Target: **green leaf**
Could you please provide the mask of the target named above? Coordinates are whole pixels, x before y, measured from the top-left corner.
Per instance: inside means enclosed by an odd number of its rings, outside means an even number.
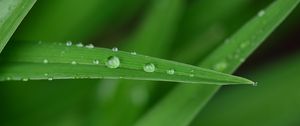
[[[118,49],[93,48],[93,45],[87,45],[82,48],[82,44],[72,45],[72,42],[62,43],[30,42],[16,43],[10,50],[16,50],[14,51],[9,51],[7,55],[2,62],[5,61],[3,69],[1,69],[0,78],[1,81],[10,80],[22,80],[59,79],[86,78],[95,78],[118,79],[122,78],[127,79],[145,80],[168,81],[191,83],[216,84],[238,84],[242,83],[249,84],[254,84],[249,80],[232,76],[210,70],[176,62],[150,57],[138,54],[134,54],[116,50]],[[173,73],[167,72],[174,69]]]
[[[0,3],[0,52],[1,52],[18,26],[29,11],[36,1],[37,0],[1,0]]]
[[[221,71],[228,73],[233,73],[243,62],[263,41],[287,16],[295,7],[299,2],[299,0],[278,0],[273,3],[265,10],[260,11],[255,17],[246,24],[229,39],[225,43],[221,45],[204,60],[200,65],[201,66]],[[218,90],[220,86],[196,85],[181,85],[177,86],[177,87],[159,103],[146,115],[135,125],[140,126],[146,126],[150,125],[163,126],[185,126],[189,124],[196,115],[207,102],[214,94]]]
[[[206,125],[220,126],[222,125],[229,126],[241,126],[239,125],[248,126],[287,126],[299,124],[299,119],[300,111],[299,107],[300,103],[299,99],[300,95],[299,91],[300,85],[299,86],[300,81],[299,77],[300,71],[299,63],[300,65],[299,53],[293,56],[288,56],[288,58],[280,58],[275,60],[274,62],[257,67],[254,71],[252,70],[246,74],[259,81],[260,85],[255,88],[242,87],[236,86],[223,89],[213,98],[201,112],[196,120],[191,124],[195,126]],[[221,103],[223,107],[219,107]]]

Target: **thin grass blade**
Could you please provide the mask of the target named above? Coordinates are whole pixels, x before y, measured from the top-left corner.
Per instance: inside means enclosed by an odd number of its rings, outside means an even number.
[[[32,7],[36,1],[37,0],[1,0],[0,3],[0,52],[2,51],[6,44],[9,40],[18,26],[29,11]]]
[[[299,0],[276,0],[265,10],[260,11],[255,17],[246,24],[229,39],[225,43],[221,45],[207,58],[199,65],[204,67],[209,68],[228,73],[233,73],[245,60],[270,34],[288,15],[296,6],[299,2]],[[150,126],[155,125],[160,126],[185,126],[191,123],[191,121],[195,118],[196,114],[200,111],[219,88],[221,86],[203,86],[199,85],[195,86],[189,85],[179,85],[164,99],[159,103],[143,118],[137,122],[136,126]]]

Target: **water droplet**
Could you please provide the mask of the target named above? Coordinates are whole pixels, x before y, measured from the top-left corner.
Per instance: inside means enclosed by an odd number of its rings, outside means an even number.
[[[258,12],[258,16],[261,17],[265,15],[265,11],[263,10],[262,10]]]
[[[173,75],[175,72],[175,70],[173,69],[169,69],[168,71],[167,69],[167,74]]]
[[[91,48],[89,49],[94,48],[94,45],[93,44],[89,44],[84,47],[89,48]]]
[[[72,42],[71,41],[67,41],[66,44],[66,46],[72,46]]]
[[[118,50],[118,48],[117,47],[113,47],[112,50],[113,52],[117,52]]]
[[[48,76],[49,74],[48,73],[44,73],[44,76]]]
[[[82,47],[85,46],[81,43],[77,43],[76,46],[78,47]]]
[[[93,64],[99,64],[100,63],[99,60],[93,60]]]
[[[220,62],[216,64],[215,63],[214,70],[219,71],[224,71],[227,67],[227,63],[225,62]]]
[[[231,41],[230,40],[228,37],[227,39],[225,39],[224,43],[227,44]]]
[[[238,61],[243,62],[246,60],[243,58],[242,58]]]
[[[51,77],[49,77],[48,80],[51,81],[54,79]]]
[[[148,63],[143,66],[143,70],[146,72],[154,72],[155,70],[156,69],[154,64],[152,63]]]
[[[194,74],[191,74],[188,76],[193,77],[194,77]]]
[[[26,78],[23,78],[20,80],[24,81],[28,81],[30,79]]]
[[[244,42],[240,44],[240,48],[244,48],[248,46],[250,42],[249,41],[245,41],[247,42]]]
[[[46,60],[45,58],[43,61],[44,64],[47,64],[48,62],[47,58]]]
[[[120,61],[118,57],[115,56],[112,56],[108,57],[108,58],[105,65],[109,68],[118,68],[120,65]]]
[[[6,80],[9,80],[7,81],[11,80],[11,77],[6,77]]]
[[[136,52],[131,52],[130,54],[134,55],[138,54]]]
[[[72,62],[70,63],[74,65],[78,63],[76,61],[72,61]]]
[[[258,84],[259,83],[255,82],[254,81],[253,86],[257,86]]]

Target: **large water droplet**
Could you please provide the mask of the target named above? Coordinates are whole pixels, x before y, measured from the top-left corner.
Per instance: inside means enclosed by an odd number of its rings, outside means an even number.
[[[143,66],[143,70],[146,72],[154,72],[156,68],[154,64],[152,63],[148,63]]]
[[[66,44],[66,46],[72,46],[72,42],[71,41],[67,41]]]
[[[117,47],[113,47],[112,50],[113,52],[117,52],[118,50],[118,48]]]
[[[89,44],[84,47],[89,48],[91,48],[89,49],[94,48],[94,45],[93,44]]]
[[[46,60],[45,58],[43,61],[44,64],[47,64],[48,62],[47,58]]]
[[[215,63],[214,70],[219,71],[224,71],[227,67],[227,63],[225,62],[220,62],[216,64]]]
[[[112,56],[108,57],[108,58],[105,65],[109,68],[118,68],[120,65],[120,61],[118,57],[115,56]]]
[[[176,72],[175,71],[174,69],[170,69],[166,71],[168,75],[169,74],[172,75]]]
[[[265,15],[265,11],[263,10],[262,10],[258,12],[258,16],[261,17]]]

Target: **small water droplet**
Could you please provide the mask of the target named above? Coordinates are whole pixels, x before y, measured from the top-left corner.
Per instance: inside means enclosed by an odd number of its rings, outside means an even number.
[[[43,61],[44,64],[47,64],[48,62],[47,58],[46,60],[45,58]]]
[[[214,70],[218,71],[222,71],[226,69],[227,67],[227,63],[223,61],[224,62],[220,62],[216,64],[215,63]]]
[[[70,63],[74,65],[78,63],[76,61],[72,61],[72,62]]]
[[[89,48],[91,48],[89,49],[94,48],[94,45],[93,44],[89,44],[84,47]]]
[[[246,60],[243,58],[242,58],[238,61],[243,62]]]
[[[6,77],[6,80],[9,80],[7,81],[11,80],[11,77]]]
[[[48,80],[51,81],[54,79],[52,77],[48,77]]]
[[[66,46],[72,46],[72,42],[71,41],[67,41],[66,44]]]
[[[99,64],[100,63],[99,60],[93,60],[93,64]]]
[[[230,39],[228,38],[226,39],[225,39],[224,43],[227,44],[229,43]]]
[[[78,47],[82,47],[85,46],[81,43],[77,43],[76,46]]]
[[[118,68],[120,65],[120,61],[118,57],[115,56],[112,56],[108,57],[108,58],[105,65],[109,68]]]
[[[24,81],[28,81],[30,79],[26,78],[23,78],[20,80]]]
[[[118,48],[117,47],[113,47],[112,50],[113,52],[117,52],[118,50]]]
[[[258,84],[258,82],[254,82],[253,85],[253,86],[257,86]]]
[[[172,75],[176,72],[175,71],[174,69],[169,69],[168,71],[167,69],[167,74]]]
[[[249,41],[245,41],[247,42],[244,42],[240,44],[240,48],[244,48],[248,46],[250,42]]]
[[[130,54],[134,55],[138,54],[136,52],[131,52]]]
[[[44,76],[48,76],[49,74],[48,73],[44,73]]]
[[[194,77],[194,74],[191,74],[188,76],[193,77]]]
[[[262,10],[258,12],[258,16],[261,17],[265,15],[265,11],[263,10]]]
[[[143,66],[143,70],[146,72],[154,72],[156,68],[154,64],[152,63],[148,63]]]

